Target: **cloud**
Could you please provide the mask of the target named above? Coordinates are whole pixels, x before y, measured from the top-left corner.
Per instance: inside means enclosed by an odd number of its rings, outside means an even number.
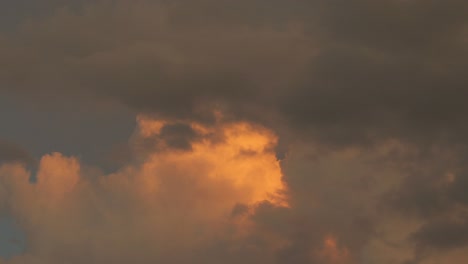
[[[230,123],[208,128],[192,123],[178,123],[203,133],[221,134],[223,140],[213,141],[209,139],[193,142],[190,150],[171,147],[148,153],[143,160],[126,166],[109,175],[101,175],[82,164],[78,159],[57,153],[43,156],[39,162],[36,183],[29,182],[30,173],[20,164],[4,164],[0,170],[1,187],[0,192],[4,206],[19,223],[28,240],[26,253],[6,263],[59,263],[66,261],[73,263],[95,263],[103,261],[152,263],[156,261],[173,261],[186,264],[191,258],[203,258],[201,251],[212,246],[221,237],[234,244],[250,233],[248,220],[231,216],[233,209],[240,204],[254,208],[260,203],[265,202],[275,207],[287,206],[281,168],[270,145],[275,144],[276,138],[270,131],[244,123]],[[173,126],[169,121],[159,130],[151,126],[161,121],[142,118],[136,133],[141,138],[160,135],[164,139],[164,128]]]
[[[85,248],[72,256],[78,263],[95,260],[116,262],[117,257],[98,243],[123,243],[113,247],[116,252],[125,252],[126,240],[132,247],[132,261],[144,260],[142,252],[150,252],[148,244],[162,245],[154,255],[180,257],[176,262],[185,262],[196,256],[175,253],[185,251],[168,242],[136,239],[142,234],[151,234],[149,224],[136,222],[142,229],[131,233],[132,215],[138,215],[150,208],[171,220],[161,220],[153,215],[143,215],[174,232],[157,229],[161,237],[181,237],[187,249],[200,242],[189,239],[196,228],[183,229],[182,219],[194,219],[203,227],[211,226],[222,212],[234,222],[221,226],[241,237],[238,241],[224,237],[202,242],[194,254],[202,260],[215,259],[222,262],[283,263],[333,262],[370,263],[429,263],[435,259],[460,259],[449,254],[466,247],[465,222],[457,220],[467,208],[466,144],[468,128],[465,123],[466,103],[467,23],[466,14],[468,4],[457,0],[437,1],[358,0],[354,1],[211,1],[98,1],[50,9],[47,15],[25,20],[0,37],[0,92],[34,104],[60,105],[69,102],[115,102],[140,113],[139,127],[129,146],[121,151],[126,167],[111,175],[102,175],[76,159],[57,154],[42,157],[37,178],[50,178],[50,185],[18,183],[17,177],[29,178],[29,173],[17,165],[6,164],[2,169],[19,177],[4,176],[3,196],[33,207],[24,199],[32,194],[57,199],[57,220],[70,214],[92,223],[95,227],[82,235],[99,234],[100,221],[118,218],[107,228],[106,235],[121,230],[125,237],[98,238],[93,246],[81,246],[85,238],[70,239],[70,244],[52,255],[52,247],[19,261],[32,263],[43,256],[60,258],[36,261],[62,261],[71,248]],[[266,190],[278,189],[281,184],[287,186],[289,208],[269,199]],[[25,155],[8,147],[0,147],[0,154],[7,162],[27,159]],[[144,203],[154,191],[166,199],[168,205]],[[38,219],[39,223],[59,228],[65,234],[74,228],[57,225],[49,219]],[[215,169],[225,177],[208,179]],[[211,211],[205,211],[197,202],[210,204]],[[282,158],[282,163],[275,160],[274,153]],[[162,176],[151,177],[155,170]],[[122,215],[113,209],[122,207]],[[68,174],[66,181],[58,175]],[[33,215],[40,218],[41,210]]]
[[[229,1],[179,1],[172,3],[143,1],[129,2],[123,1],[87,3],[81,9],[61,8],[48,17],[25,23],[11,36],[5,36],[1,42],[2,59],[9,67],[2,70],[4,87],[46,99],[84,96],[88,98],[110,98],[140,111],[154,112],[166,116],[212,121],[212,107],[223,107],[227,115],[259,121],[269,126],[288,126],[307,136],[312,135],[336,144],[363,143],[379,138],[396,136],[415,141],[464,140],[463,113],[467,110],[463,100],[465,93],[463,88],[467,81],[461,69],[465,68],[467,51],[464,38],[466,21],[463,15],[468,5],[455,1],[435,3],[386,0],[379,2],[361,0],[350,3],[342,1],[297,1],[293,2],[257,0],[234,4]]]
[[[3,163],[18,162],[23,163],[28,165],[32,165],[33,162],[34,164],[34,159],[27,151],[16,145],[10,142],[0,140],[0,164]]]
[[[403,263],[408,260],[429,260],[435,257],[457,258],[446,254],[447,250],[465,247],[463,214],[459,207],[443,207],[445,211],[439,214],[423,210],[423,206],[410,203],[418,201],[419,191],[412,193],[416,198],[403,195],[414,177],[423,177],[417,169],[435,172],[437,167],[443,169],[453,153],[447,151],[445,161],[441,152],[436,152],[439,163],[432,160],[435,156],[427,155],[428,162],[425,167],[418,147],[395,140],[383,142],[370,148],[354,147],[330,149],[328,145],[318,142],[291,146],[289,152],[281,162],[277,160],[275,150],[278,139],[273,132],[257,124],[225,120],[220,115],[216,123],[209,125],[188,120],[157,119],[147,115],[140,115],[137,120],[138,126],[129,142],[131,160],[117,171],[106,175],[75,158],[56,153],[45,155],[39,161],[35,182],[30,182],[31,173],[22,164],[6,163],[0,168],[0,207],[17,221],[27,237],[26,252],[4,263],[8,264],[25,263],[93,263],[111,261],[117,263],[132,261],[151,263],[155,261],[218,263],[309,263]],[[444,191],[456,182],[457,174],[434,174],[428,184],[442,200],[445,196]],[[187,144],[188,149],[173,145],[165,133],[169,129],[184,133],[170,133]]]
[[[223,3],[208,1],[193,6],[200,12],[208,12],[205,17],[212,20],[222,12],[232,13],[232,21],[226,16],[227,21],[207,26],[211,21],[193,21],[191,3],[164,4],[160,2],[138,1],[134,3],[118,1],[113,4],[101,2],[85,6],[81,12],[63,9],[44,19],[23,25],[14,36],[2,40],[2,59],[9,62],[10,67],[3,72],[3,81],[11,87],[16,87],[27,94],[34,93],[29,87],[41,87],[42,91],[34,96],[36,100],[41,97],[51,101],[52,96],[72,94],[75,99],[80,94],[101,98],[111,98],[135,109],[155,112],[168,116],[187,117],[205,120],[210,118],[212,107],[219,104],[237,111],[237,104],[245,104],[249,107],[262,98],[271,86],[287,85],[291,77],[313,52],[310,48],[312,40],[301,32],[300,26],[280,24],[278,29],[265,26],[251,28],[248,24],[238,22],[234,11]],[[34,43],[32,49],[21,44],[26,42]],[[261,6],[262,0],[255,4]],[[242,9],[249,10],[249,5]]]

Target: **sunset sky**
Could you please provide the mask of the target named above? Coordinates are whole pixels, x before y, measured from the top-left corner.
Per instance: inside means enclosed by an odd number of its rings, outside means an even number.
[[[66,0],[0,0],[0,264],[150,264],[157,263],[190,264],[463,264],[468,258],[468,0]]]

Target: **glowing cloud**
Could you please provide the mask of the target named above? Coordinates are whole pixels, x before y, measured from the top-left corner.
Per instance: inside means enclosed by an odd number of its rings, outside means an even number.
[[[94,260],[110,261],[123,251],[141,252],[145,259],[156,260],[169,256],[175,257],[181,250],[187,252],[208,245],[229,226],[238,230],[230,233],[233,239],[241,232],[247,232],[248,222],[232,218],[233,209],[240,204],[251,206],[266,201],[277,206],[287,206],[284,194],[286,188],[283,183],[280,165],[273,151],[277,138],[271,131],[245,122],[221,123],[209,126],[181,121],[155,120],[141,115],[138,119],[138,127],[130,143],[135,146],[135,156],[141,155],[142,147],[146,148],[141,159],[130,163],[112,174],[102,175],[83,165],[75,158],[56,153],[42,157],[39,164],[36,184],[29,181],[30,174],[21,164],[9,164],[0,168],[0,186],[8,186],[0,190],[0,197],[9,202],[5,206],[12,209],[13,214],[28,235],[28,249],[26,255],[11,259],[12,263],[21,262],[32,258],[40,263],[75,258],[73,248],[80,248],[80,252],[88,253]],[[191,149],[171,148],[162,136],[161,131],[175,123],[185,125],[192,128],[197,137],[188,139]],[[151,250],[145,246],[139,248],[135,245],[151,245]],[[127,257],[135,260],[133,253]],[[99,252],[98,257],[92,252]]]

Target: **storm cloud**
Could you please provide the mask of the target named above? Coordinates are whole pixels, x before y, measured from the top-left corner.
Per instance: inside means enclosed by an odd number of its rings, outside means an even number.
[[[83,263],[127,261],[170,261],[174,263],[386,263],[431,263],[456,261],[467,257],[468,237],[466,215],[468,204],[467,148],[468,78],[464,71],[468,66],[468,3],[454,0],[437,1],[361,0],[264,1],[198,0],[138,1],[45,1],[36,12],[28,13],[16,5],[17,16],[8,18],[0,36],[0,94],[24,104],[37,105],[55,113],[68,106],[91,107],[96,112],[125,108],[139,116],[137,129],[119,155],[119,195],[112,197],[112,191],[93,181],[112,177],[91,166],[60,154],[45,156],[53,160],[71,160],[72,167],[86,168],[83,177],[91,182],[61,207],[77,206],[83,214],[78,228],[85,229],[90,222],[95,227],[87,235],[108,244],[122,256],[76,239],[54,251],[49,248],[27,253],[11,263],[63,263]],[[223,208],[225,215],[220,233],[178,234],[161,230],[182,227],[165,219],[154,236],[179,237],[167,245],[138,230],[131,236],[133,218],[129,216],[103,232],[96,231],[101,225],[92,217],[118,206],[126,207],[123,214],[134,214],[132,206],[141,202],[123,181],[131,184],[152,157],[203,155],[196,147],[206,143],[205,151],[226,155],[218,146],[238,146],[238,156],[232,158],[234,168],[249,159],[267,167],[279,165],[286,205],[265,198],[246,201],[236,195]],[[219,193],[201,187],[207,183],[198,168],[203,166],[188,158],[178,164],[187,175],[182,177],[176,168],[159,164],[155,169],[169,181],[160,196],[165,199],[173,198],[170,193],[176,190],[180,198],[138,210],[156,218],[145,209],[151,208],[164,215],[183,218],[184,206],[198,208],[181,190],[195,195]],[[29,175],[25,169],[12,164],[16,161],[33,162],[28,153],[0,140],[0,160],[8,174]],[[26,210],[15,217],[30,216],[27,207],[17,206],[18,181],[5,180],[0,198],[9,196],[10,205],[0,202],[9,211],[17,207]],[[55,237],[37,233],[34,227],[52,224],[48,218],[38,218],[36,223],[22,223],[30,241],[56,244]],[[200,211],[186,217],[190,227],[210,225],[218,220],[199,218]],[[79,198],[89,192],[96,194],[102,208],[93,208],[90,200],[82,204]],[[248,147],[250,136],[258,132],[260,136],[251,140],[265,143],[260,149]],[[179,242],[198,237],[207,239],[195,247]],[[126,249],[124,239],[133,237],[141,247]],[[108,236],[123,229],[118,246]],[[59,174],[75,175],[63,164]],[[219,183],[210,186],[224,191],[231,187]],[[244,135],[247,145],[232,139]],[[281,157],[281,162],[270,159],[272,154]],[[61,232],[73,228],[63,223]]]

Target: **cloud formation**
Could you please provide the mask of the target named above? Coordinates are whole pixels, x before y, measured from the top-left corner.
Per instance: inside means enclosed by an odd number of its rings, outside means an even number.
[[[409,137],[413,140],[462,139],[465,129],[462,123],[465,106],[463,99],[466,95],[463,88],[467,81],[462,71],[466,58],[464,4],[457,1],[434,2],[420,1],[297,1],[293,2],[258,0],[233,4],[229,1],[175,1],[139,1],[99,1],[79,8],[58,9],[49,16],[21,24],[13,36],[3,36],[0,48],[5,67],[2,72],[4,87],[48,100],[52,97],[80,96],[110,98],[140,111],[156,112],[162,115],[212,120],[211,107],[222,107],[236,118],[249,118],[273,125],[272,121],[285,120],[286,125],[300,129],[307,128],[308,134],[316,134],[325,140],[351,142],[372,140],[375,135]],[[340,133],[344,128],[348,131],[347,136]]]
[[[268,130],[245,123],[226,124],[211,129],[195,124],[183,124],[200,134],[203,139],[192,143],[192,149],[173,148],[170,141],[164,141],[164,131],[175,126],[168,123],[141,118],[134,141],[161,135],[162,141],[153,143],[167,146],[145,154],[144,158],[109,175],[100,175],[97,171],[82,165],[78,159],[57,153],[43,156],[40,160],[35,183],[29,182],[30,174],[22,165],[13,163],[4,165],[0,168],[1,199],[7,202],[1,206],[13,215],[28,236],[27,254],[11,259],[9,263],[94,263],[103,262],[126,263],[131,260],[149,264],[155,261],[173,261],[187,264],[193,257],[213,261],[211,256],[204,256],[202,251],[214,246],[222,238],[233,247],[251,233],[251,224],[247,216],[259,204],[264,203],[275,208],[282,208],[287,206],[281,169],[272,148],[276,140],[275,136]],[[267,240],[271,247],[278,242]]]
[[[0,208],[14,218],[27,236],[26,253],[3,262],[7,264],[26,263],[94,263],[110,261],[114,263],[168,261],[176,263],[286,263],[402,263],[434,256],[433,248],[441,250],[464,247],[464,215],[455,215],[446,223],[445,215],[459,214],[458,208],[445,208],[446,214],[436,213],[425,215],[420,204],[412,205],[407,201],[418,201],[419,193],[415,191],[416,199],[404,196],[406,182],[414,176],[405,161],[422,160],[417,148],[395,141],[389,141],[367,149],[356,147],[333,150],[319,143],[294,146],[283,161],[277,161],[275,150],[278,138],[272,131],[253,123],[223,121],[222,116],[212,125],[182,120],[165,120],[143,115],[138,117],[138,126],[129,142],[129,149],[132,159],[124,166],[112,174],[105,174],[97,168],[90,167],[75,158],[56,153],[43,156],[40,160],[34,182],[30,182],[31,172],[19,163],[5,163],[0,170]],[[453,188],[457,177],[451,172],[431,176],[440,188]],[[190,133],[173,133],[191,147],[181,148],[166,137],[165,130],[190,131]],[[434,165],[427,171],[435,171],[437,163],[433,161]],[[409,205],[401,205],[402,199]],[[446,255],[437,253],[439,258]]]
[[[110,102],[139,113],[138,127],[128,146],[117,153],[122,169],[108,175],[74,158],[57,153],[43,156],[38,165],[37,184],[29,182],[30,172],[15,161],[32,162],[27,153],[8,143],[0,143],[1,180],[0,207],[17,217],[28,235],[29,251],[10,263],[64,263],[171,261],[175,263],[390,263],[456,263],[465,258],[468,245],[466,149],[468,127],[465,123],[468,78],[463,70],[468,67],[467,20],[468,3],[455,0],[435,1],[363,0],[233,1],[229,0],[119,1],[43,1],[40,14],[27,16],[0,34],[0,94],[7,94],[19,102],[49,106],[56,111],[68,103],[91,105],[99,112],[100,106]]]

